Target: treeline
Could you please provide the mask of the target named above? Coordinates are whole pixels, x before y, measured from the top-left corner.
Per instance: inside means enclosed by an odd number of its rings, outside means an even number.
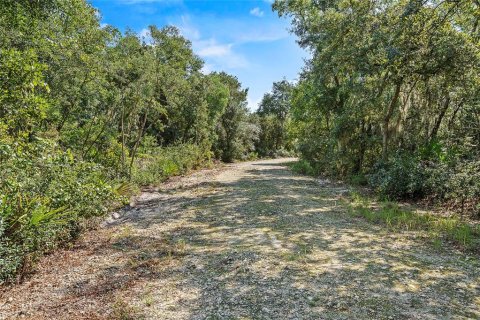
[[[247,92],[235,77],[224,73],[202,74],[203,61],[193,52],[190,44],[175,27],[149,28],[151,38],[147,41],[131,31],[122,33],[113,27],[99,25],[99,12],[83,0],[1,0],[0,5],[0,282],[28,269],[36,256],[76,237],[89,218],[104,214],[124,196],[130,195],[135,186],[157,183],[166,178],[207,164],[214,159],[229,161],[257,156],[255,149],[259,142],[261,116],[250,114],[247,108]]]
[[[291,99],[294,85],[285,80],[274,82],[271,92],[265,94],[260,103],[258,109],[255,114],[255,121],[260,129],[260,133],[256,145],[256,152],[263,157],[275,157],[290,156],[294,154],[294,144],[287,131],[289,124],[289,115],[291,107]]]
[[[280,15],[292,17],[292,30],[298,37],[299,44],[310,51],[312,56],[305,67],[292,93],[289,131],[297,146],[302,158],[305,171],[339,176],[360,184],[368,184],[384,196],[395,199],[410,198],[423,198],[449,206],[457,211],[480,217],[480,2],[476,0],[445,1],[441,0],[327,0],[323,1],[277,0],[273,5]]]

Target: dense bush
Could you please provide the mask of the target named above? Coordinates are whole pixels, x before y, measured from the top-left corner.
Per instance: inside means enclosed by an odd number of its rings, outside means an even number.
[[[437,191],[437,198],[440,198],[446,201],[454,208],[459,210],[463,213],[471,213],[475,214],[477,218],[480,218],[480,160],[474,161],[459,161],[454,167],[447,171],[434,172],[438,175],[434,179],[430,178],[429,187],[433,190]]]
[[[163,181],[169,177],[183,174],[191,170],[207,165],[211,160],[199,146],[189,144],[184,145],[174,146],[169,147],[152,149],[148,154],[143,154],[138,157],[132,171],[132,181],[141,185],[148,185],[158,183]]]
[[[129,194],[139,184],[154,184],[170,176],[184,173],[211,161],[213,155],[228,161],[245,158],[254,153],[254,142],[258,136],[257,126],[250,121],[247,105],[247,91],[235,77],[224,73],[203,74],[203,61],[193,52],[191,44],[174,26],[149,27],[150,42],[130,31],[123,33],[111,26],[101,26],[97,10],[85,0],[14,1],[6,0],[0,4],[0,282],[12,277],[38,255],[74,238],[86,219],[104,214],[124,194]]]
[[[368,183],[380,194],[391,199],[419,198],[426,197],[435,202],[448,204],[453,208],[462,213],[466,212],[480,217],[480,161],[458,161],[452,164],[441,162],[437,159],[437,163],[431,160],[421,160],[417,156],[407,155],[392,157],[387,163],[381,162],[372,169],[372,174],[368,175]]]
[[[27,263],[32,262],[38,254],[51,250],[65,242],[75,238],[84,219],[104,214],[118,197],[103,169],[99,165],[75,160],[69,152],[63,153],[50,143],[35,143],[35,148],[20,154],[14,151],[8,157],[4,157],[0,167],[0,281],[12,276]]]
[[[373,173],[368,176],[368,182],[376,191],[382,195],[396,199],[420,197],[424,195],[426,186],[425,181],[425,169],[420,161],[410,156],[402,155],[394,156],[387,162],[380,162],[371,169]]]
[[[309,161],[303,160],[299,160],[301,161],[295,162],[291,165],[291,169],[295,172],[308,175],[315,175],[319,173],[312,167],[312,166]]]

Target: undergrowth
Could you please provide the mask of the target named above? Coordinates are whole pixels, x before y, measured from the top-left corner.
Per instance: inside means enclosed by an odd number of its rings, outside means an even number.
[[[317,172],[308,161],[304,160],[300,160],[295,162],[287,164],[293,172],[301,174],[313,176],[317,174]]]
[[[476,226],[461,220],[457,217],[448,217],[440,216],[428,213],[422,213],[409,209],[400,207],[397,203],[391,202],[382,202],[379,207],[373,207],[374,200],[353,191],[351,196],[352,200],[349,206],[349,213],[353,216],[363,218],[372,223],[382,224],[395,231],[404,230],[410,231],[417,230],[425,231],[434,244],[438,244],[442,239],[460,246],[466,250],[477,251],[480,247],[480,225]]]
[[[132,181],[139,185],[149,185],[158,183],[164,181],[172,176],[181,175],[200,167],[206,167],[211,165],[211,155],[202,148],[192,144],[181,145],[162,148],[160,147],[141,155],[136,162],[132,172]]]
[[[348,204],[349,208],[349,213],[353,216],[363,218],[372,223],[382,224],[395,231],[405,230],[409,231],[414,230],[427,232],[429,237],[438,247],[443,239],[460,246],[466,250],[480,252],[480,225],[474,225],[454,216],[448,217],[441,216],[429,213],[423,213],[405,208],[400,207],[397,202],[387,201],[380,202],[380,206],[374,208],[373,204],[376,200],[355,191],[351,193],[352,202]],[[319,171],[315,168],[306,160],[302,160],[288,164],[292,171],[302,174],[313,176],[317,176]],[[353,176],[349,181],[351,185],[365,185],[365,180],[363,176]]]
[[[172,176],[183,174],[193,169],[206,166],[211,163],[208,155],[198,146],[186,144],[167,148],[157,148],[152,152],[140,156],[134,165],[131,180],[117,178],[101,165],[77,160],[68,152],[64,153],[53,145],[47,145],[35,151],[36,155],[29,154],[18,156],[14,154],[0,164],[0,284],[13,281],[32,271],[39,257],[71,242],[89,225],[92,217],[101,217],[111,210],[128,202],[129,197],[138,191],[141,186],[158,183]]]

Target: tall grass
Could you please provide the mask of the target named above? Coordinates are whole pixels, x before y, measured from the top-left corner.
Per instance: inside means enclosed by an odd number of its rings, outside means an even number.
[[[361,217],[372,223],[382,224],[394,230],[422,230],[427,232],[433,241],[440,239],[444,239],[454,243],[468,250],[480,251],[480,225],[476,226],[465,221],[460,220],[458,217],[447,217],[424,213],[402,208],[398,204],[391,202],[385,202],[381,204],[379,208],[372,208],[372,200],[357,193],[353,193],[350,208],[350,213],[356,217]]]

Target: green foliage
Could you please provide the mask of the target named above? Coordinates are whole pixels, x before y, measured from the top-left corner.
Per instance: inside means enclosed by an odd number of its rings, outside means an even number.
[[[45,65],[39,63],[34,51],[30,50],[23,52],[13,49],[0,49],[0,104],[2,107],[0,110],[0,124],[8,128],[8,134],[15,139],[24,139],[28,138],[28,134],[45,118],[47,103],[42,94],[42,91],[47,91],[48,87],[44,82],[42,73],[45,69]]]
[[[435,215],[419,213],[401,207],[394,203],[389,202],[383,203],[381,207],[377,209],[370,208],[370,203],[368,199],[358,194],[354,196],[354,203],[351,209],[352,215],[363,218],[372,223],[380,223],[396,230],[422,230],[427,232],[430,238],[434,241],[439,238],[443,238],[461,246],[468,250],[477,250],[480,243],[480,227],[473,224],[462,221],[454,217],[443,217]]]
[[[371,186],[388,198],[412,198],[425,197],[433,201],[447,203],[453,208],[479,216],[478,165],[480,158],[480,90],[480,40],[478,26],[479,1],[462,0],[456,1],[412,1],[408,0],[376,1],[365,0],[351,1],[340,0],[322,1],[279,0],[272,5],[278,13],[292,18],[293,32],[297,35],[300,45],[310,50],[312,54],[290,95],[289,134],[301,156],[321,173],[345,178],[365,176]]]
[[[350,176],[349,179],[349,183],[350,183],[354,186],[366,186],[368,183],[367,177],[361,173],[357,174],[355,174]]]
[[[302,174],[309,175],[313,176],[318,174],[308,161],[304,160],[300,160],[300,161],[294,163],[290,165],[290,167],[294,172]]]
[[[103,215],[117,202],[122,202],[143,184],[155,184],[173,175],[181,174],[209,163],[213,155],[227,161],[246,158],[253,154],[259,128],[251,120],[246,107],[246,91],[235,77],[222,73],[205,74],[201,72],[203,62],[193,51],[190,42],[181,35],[179,29],[169,26],[160,29],[154,26],[149,27],[149,43],[131,31],[123,33],[110,26],[100,27],[98,11],[85,0],[5,1],[0,4],[0,282],[14,277],[16,273],[27,268],[37,256],[75,238],[85,219]]]
[[[50,251],[59,245],[74,238],[77,234],[84,219],[94,216],[99,216],[107,212],[111,203],[117,198],[109,184],[109,180],[98,165],[74,160],[69,153],[65,154],[50,144],[38,142],[35,149],[28,153],[16,154],[11,154],[8,160],[4,158],[0,167],[0,244],[3,255],[0,262],[1,276],[3,280],[13,275],[28,262],[33,262],[39,253]]]
[[[258,138],[259,128],[253,121],[249,121],[246,96],[247,98],[248,89],[241,89],[241,85],[237,78],[223,73],[213,74],[220,79],[227,87],[230,94],[223,114],[222,114],[216,127],[216,140],[213,146],[213,150],[216,157],[226,162],[231,162],[237,159],[246,159],[250,153],[255,149],[254,143]]]
[[[273,83],[272,93],[266,93],[263,98],[256,113],[257,117],[257,121],[260,128],[260,135],[255,147],[261,156],[275,157],[279,156],[288,155],[293,148],[292,144],[289,140],[287,127],[289,122],[289,113],[291,106],[291,94],[294,86],[285,80]]]
[[[379,165],[373,168],[373,173],[368,176],[369,183],[379,194],[392,199],[415,198],[429,196],[447,203],[451,206],[457,208],[462,212],[476,213],[480,217],[479,203],[480,195],[480,161],[459,161],[454,165],[450,165],[428,161],[421,161],[417,158],[410,155],[392,157],[387,163]]]
[[[373,172],[368,178],[369,183],[379,194],[396,199],[400,199],[409,197],[413,198],[423,196],[425,191],[425,171],[421,164],[417,159],[413,158],[409,155],[402,155],[400,156],[392,157],[387,163],[379,163],[373,168]]]
[[[140,185],[152,185],[163,181],[172,176],[185,174],[189,171],[206,165],[209,161],[200,147],[190,144],[182,145],[155,149],[149,154],[141,155],[136,161],[132,174],[132,181]]]
[[[460,160],[453,165],[437,164],[427,168],[425,184],[425,188],[430,195],[436,199],[440,199],[450,207],[455,209],[462,213],[470,213],[477,217],[480,217],[480,160]]]

